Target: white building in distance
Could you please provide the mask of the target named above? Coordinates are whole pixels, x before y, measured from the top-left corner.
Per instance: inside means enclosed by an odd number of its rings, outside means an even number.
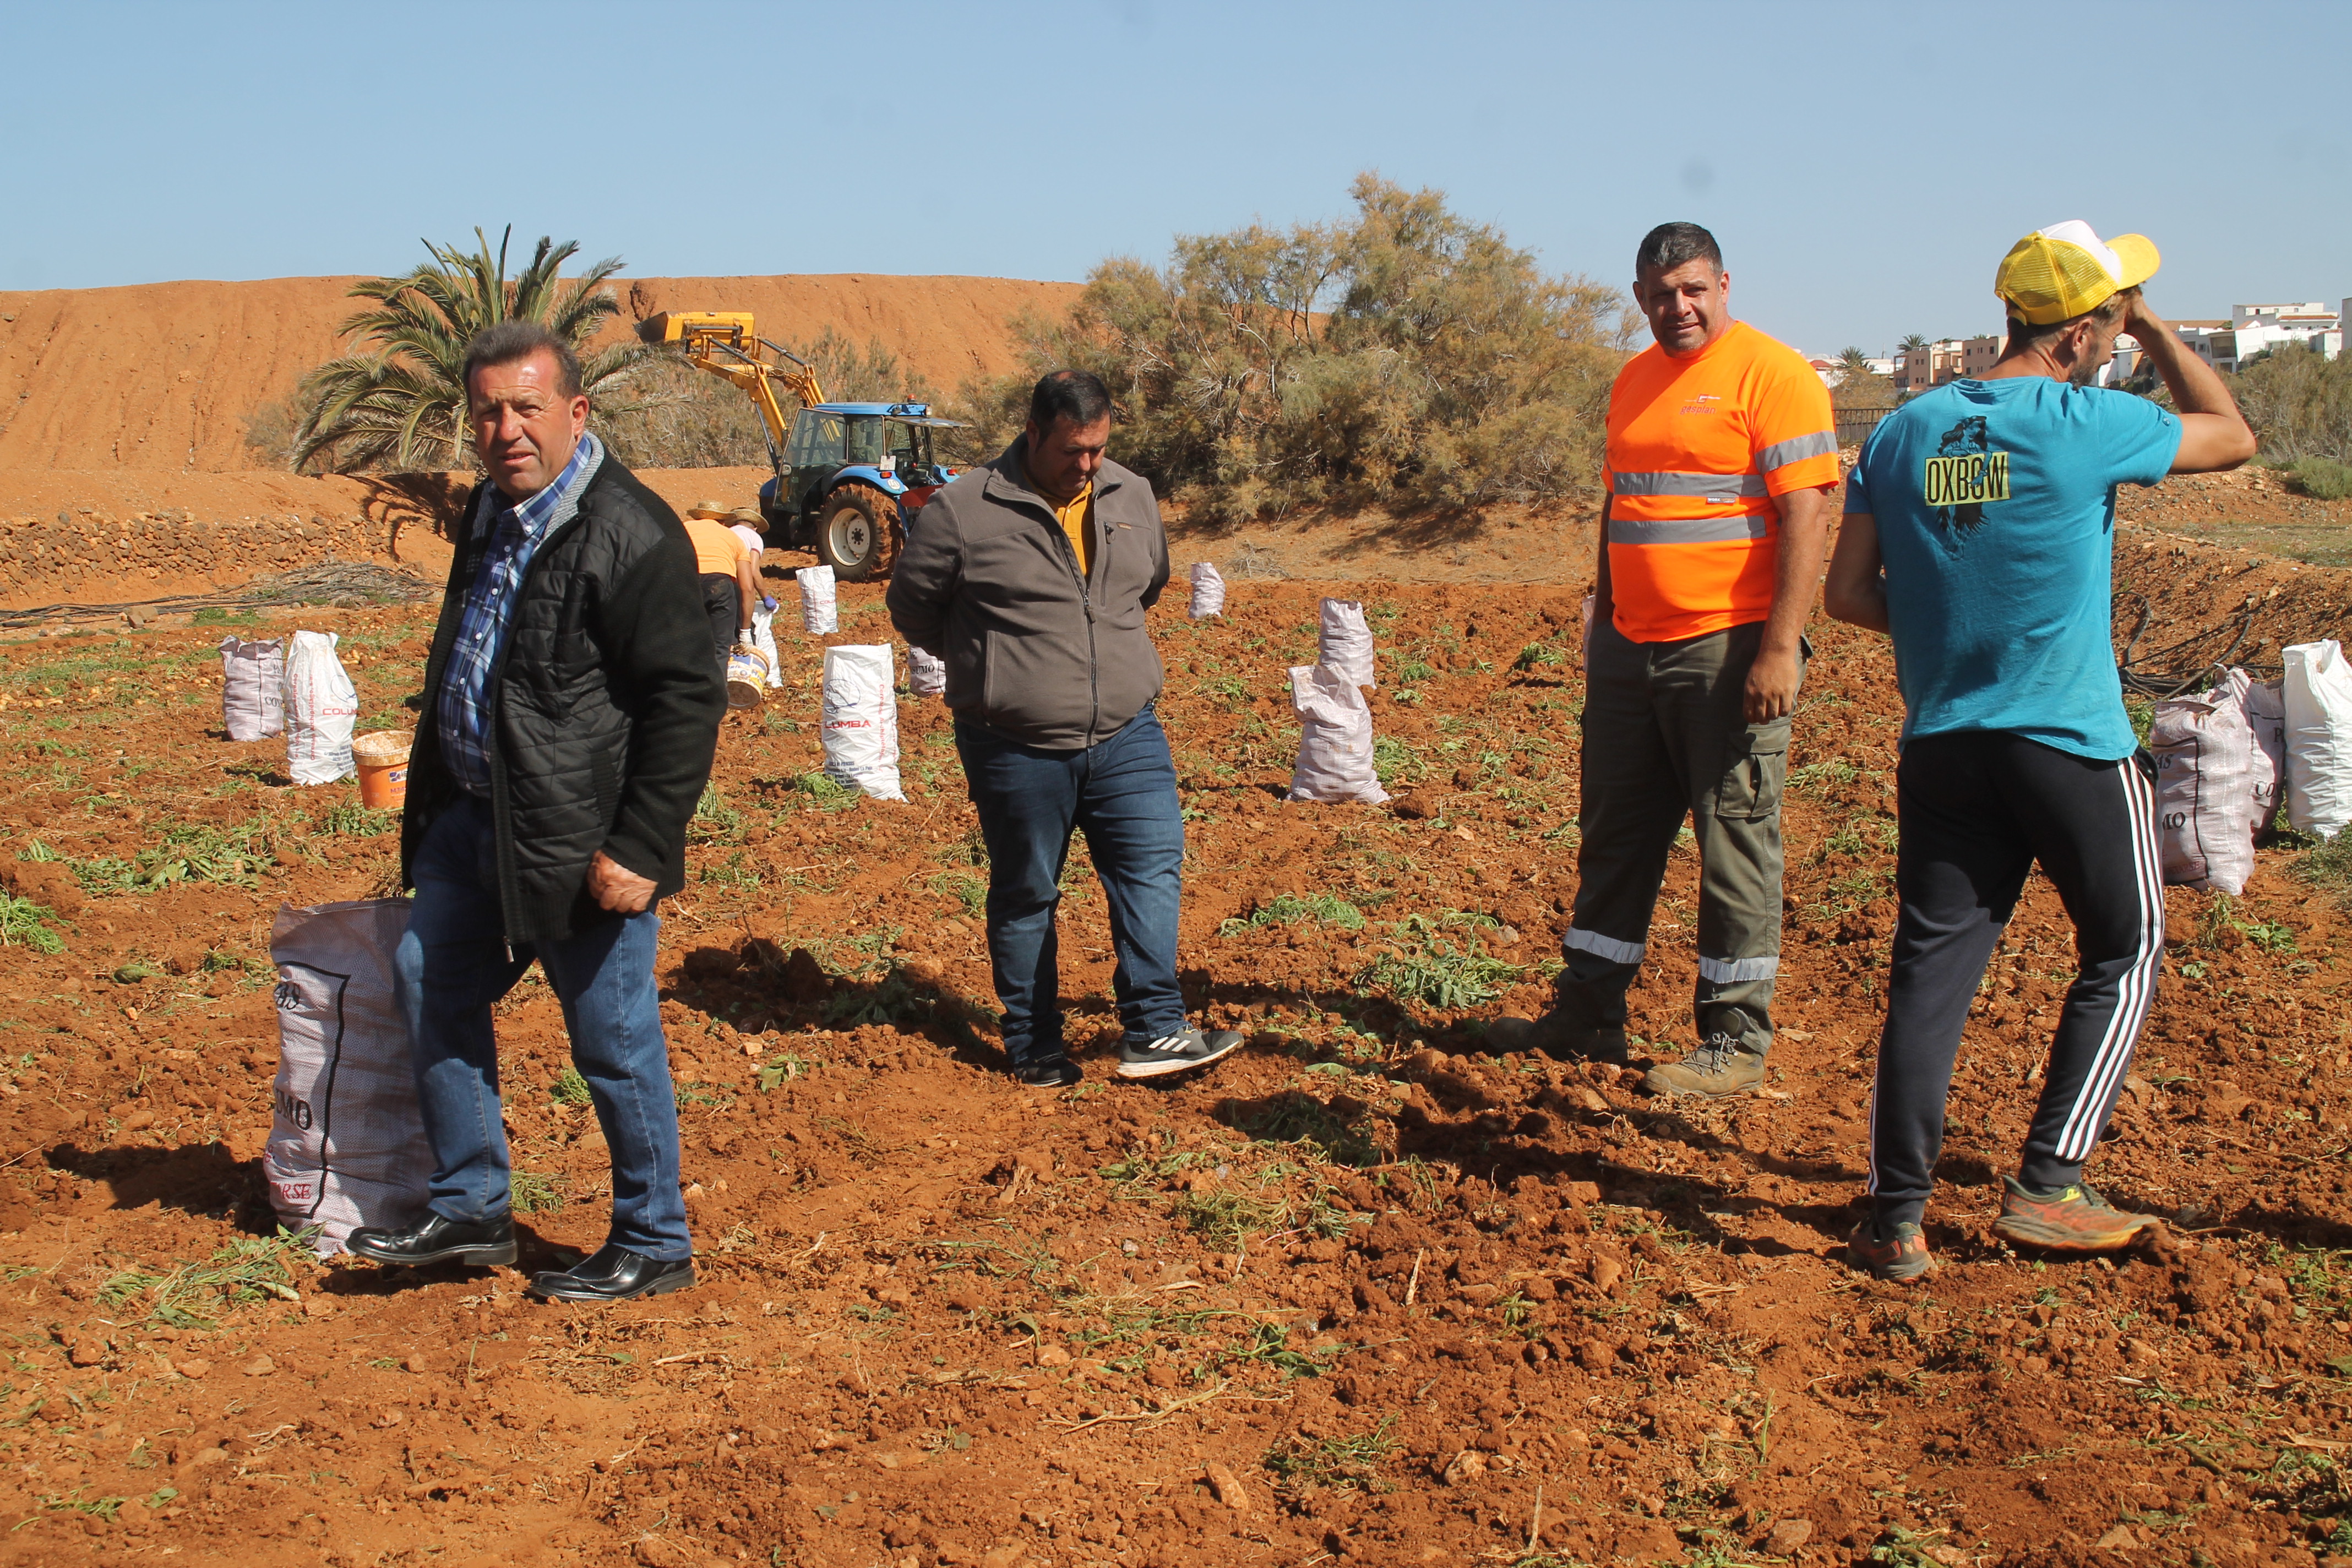
[[[2176,332],[2187,345],[2218,370],[2233,373],[2259,353],[2291,343],[2300,343],[2332,360],[2342,352],[2344,310],[2328,307],[2324,301],[2234,305],[2229,321],[2186,321],[2175,323]],[[2344,308],[2352,310],[2352,300],[2347,300]]]

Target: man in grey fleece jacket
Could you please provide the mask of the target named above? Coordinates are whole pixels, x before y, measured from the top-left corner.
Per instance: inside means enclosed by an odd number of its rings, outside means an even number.
[[[1153,708],[1162,672],[1145,619],[1170,575],[1165,534],[1148,481],[1104,458],[1112,419],[1109,394],[1097,376],[1065,369],[1037,383],[1024,434],[997,458],[954,479],[921,510],[894,571],[886,603],[899,633],[946,664],[946,701],[991,863],[987,932],[1011,1069],[1029,1086],[1059,1089],[1082,1078],[1066,1053],[1055,918],[1073,826],[1083,828],[1108,903],[1117,963],[1112,980],[1124,1026],[1119,1077],[1151,1078],[1200,1067],[1235,1049],[1240,1035],[1189,1026],[1175,969],[1183,837],[1171,751]]]

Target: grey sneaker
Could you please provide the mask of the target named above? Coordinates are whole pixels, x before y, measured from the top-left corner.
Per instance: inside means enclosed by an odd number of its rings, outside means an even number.
[[[1243,1042],[1243,1036],[1234,1031],[1204,1031],[1190,1026],[1143,1044],[1123,1043],[1116,1076],[1128,1079],[1144,1079],[1185,1071],[1212,1063],[1234,1051]]]
[[[1763,1057],[1743,1050],[1734,1037],[1717,1033],[1682,1061],[1654,1066],[1645,1077],[1645,1086],[1653,1094],[1724,1097],[1750,1092],[1763,1083]]]
[[[1054,1089],[1070,1087],[1083,1081],[1083,1073],[1065,1056],[1013,1069],[1013,1076],[1020,1084],[1033,1089]]]

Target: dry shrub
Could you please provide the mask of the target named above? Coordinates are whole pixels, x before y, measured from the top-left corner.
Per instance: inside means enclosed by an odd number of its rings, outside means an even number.
[[[1496,229],[1453,215],[1437,191],[1410,192],[1368,173],[1354,182],[1352,221],[1179,238],[1166,268],[1123,257],[1099,264],[1067,317],[1020,321],[1030,364],[1026,374],[965,387],[961,416],[972,421],[964,457],[992,453],[1020,429],[1030,382],[1045,370],[1074,364],[1101,374],[1119,402],[1112,454],[1212,517],[1270,517],[1307,503],[1448,509],[1496,501],[1541,502],[1596,488],[1601,462],[1608,389],[1631,342],[1634,321],[1618,291],[1580,278],[1550,278]]]
[[[768,448],[761,419],[752,400],[735,386],[695,367],[680,352],[666,351],[651,355],[615,390],[593,399],[593,426],[618,459],[631,468],[767,467]]]
[[[2232,391],[2259,439],[2263,456],[2274,463],[2290,466],[2308,458],[2352,462],[2352,354],[2332,360],[2296,343],[2272,350],[2250,362],[2233,379]]]
[[[296,396],[289,396],[268,400],[247,411],[242,420],[244,444],[256,466],[269,468],[291,468],[302,416]]]

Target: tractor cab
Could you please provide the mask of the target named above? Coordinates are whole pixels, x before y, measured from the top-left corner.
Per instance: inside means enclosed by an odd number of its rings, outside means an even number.
[[[934,460],[933,431],[960,423],[932,416],[923,404],[826,403],[803,407],[793,420],[776,479],[762,487],[760,500],[771,531],[787,548],[813,549],[845,581],[873,576],[893,555],[912,516],[955,472]]]

